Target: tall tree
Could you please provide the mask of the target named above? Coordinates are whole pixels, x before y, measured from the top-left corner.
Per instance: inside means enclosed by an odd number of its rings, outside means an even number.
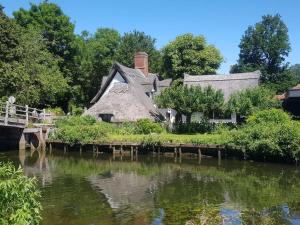
[[[162,49],[163,55],[163,69],[166,76],[175,79],[183,77],[183,73],[195,74],[199,75],[204,74],[215,74],[221,63],[223,59],[218,49],[212,45],[208,45],[205,40],[204,36],[195,36],[192,34],[185,34],[177,37],[166,46]]]
[[[266,82],[280,82],[285,79],[283,71],[287,68],[285,60],[291,50],[288,33],[288,29],[278,14],[274,16],[268,15],[262,17],[262,21],[257,23],[253,26],[249,26],[242,38],[239,47],[240,47],[240,51],[238,63],[232,67],[231,72],[244,72],[256,70],[262,70],[262,80]]]
[[[57,57],[64,59],[60,63],[60,67],[65,76],[72,80],[72,74],[74,71],[74,57],[76,53],[76,49],[74,45],[75,38],[74,29],[74,24],[70,22],[70,18],[64,14],[61,8],[57,5],[53,3],[49,3],[48,1],[44,1],[37,5],[32,3],[30,9],[26,10],[22,8],[18,11],[14,12],[13,14],[17,23],[23,27],[27,28],[36,29],[40,31],[44,38],[45,38],[48,50]]]
[[[295,64],[291,66],[290,69],[291,72],[295,79],[299,84],[300,80],[300,64]]]
[[[1,54],[0,61],[0,96],[3,97],[13,95],[16,97],[18,102],[24,104],[29,104],[33,106],[39,106],[56,105],[59,100],[65,93],[68,88],[67,83],[59,69],[58,60],[49,53],[42,37],[37,31],[30,29],[26,30],[7,17],[2,11],[0,14],[0,36],[1,34],[0,45]]]
[[[155,73],[160,71],[161,63],[161,59],[160,52],[156,49],[155,44],[156,40],[149,35],[148,35],[143,32],[138,31],[134,30],[134,31],[126,33],[122,36],[121,42],[117,52],[117,58],[116,56],[117,61],[129,67],[134,67],[134,57],[135,53],[140,51],[145,52],[149,55],[149,66],[150,72],[151,72]]]
[[[76,42],[79,50],[79,54],[76,58],[76,62],[78,63],[79,67],[77,79],[78,88],[75,89],[81,89],[81,94],[79,102],[83,103],[84,105],[88,105],[89,101],[95,96],[100,87],[103,76],[107,76],[112,65],[115,60],[116,54],[117,49],[120,44],[120,35],[117,30],[106,28],[101,28],[96,31],[94,35],[89,35],[86,31],[80,36],[78,37]]]

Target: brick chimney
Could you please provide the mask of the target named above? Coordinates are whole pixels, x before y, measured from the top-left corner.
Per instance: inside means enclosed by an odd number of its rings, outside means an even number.
[[[136,69],[140,69],[146,77],[147,75],[148,77],[148,54],[144,52],[137,52],[134,57],[135,70]]]

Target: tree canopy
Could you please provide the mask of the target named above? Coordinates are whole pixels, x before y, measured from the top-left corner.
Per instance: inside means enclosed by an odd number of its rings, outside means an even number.
[[[0,60],[0,96],[3,98],[13,95],[17,98],[18,103],[27,104],[34,106],[56,105],[59,100],[68,89],[67,83],[59,69],[59,60],[54,57],[47,49],[43,39],[39,33],[32,29],[24,29],[10,19],[2,12],[0,18],[0,33],[1,37],[0,42],[1,55]]]
[[[51,3],[44,1],[37,5],[32,3],[29,10],[21,9],[13,13],[15,19],[18,24],[25,28],[30,28],[34,29],[39,30],[46,42],[47,47],[49,51],[57,57],[58,56],[62,58],[63,60],[60,65],[65,75],[72,76],[72,72],[73,60],[76,53],[76,49],[74,45],[75,38],[74,29],[74,24],[70,22],[70,18],[64,14],[61,8],[57,4]]]
[[[223,93],[219,90],[215,90],[209,86],[210,87],[204,88],[199,87],[201,86],[193,86],[189,87],[185,85],[175,84],[170,87],[163,90],[161,94],[157,96],[155,100],[158,106],[164,108],[171,108],[176,110],[180,114],[186,115],[187,119],[187,122],[190,122],[192,113],[197,112],[202,112],[204,116],[208,117],[215,113],[218,113],[222,111],[224,104],[224,100]]]
[[[240,48],[238,63],[231,68],[231,73],[240,72],[244,72],[258,70],[262,70],[262,80],[265,82],[271,82],[276,83],[284,80],[286,74],[283,73],[287,66],[285,60],[291,50],[288,33],[288,29],[282,20],[280,15],[266,15],[262,17],[262,21],[258,22],[253,26],[249,26],[242,38],[239,46]]]
[[[192,34],[185,34],[179,36],[168,44],[162,49],[163,65],[163,69],[166,77],[169,77],[175,79],[183,77],[183,74],[186,73],[193,75],[210,74],[215,74],[223,60],[219,50],[212,45],[207,44],[205,38],[202,36],[195,36]]]
[[[136,52],[141,52],[139,51],[145,52],[148,54],[149,58],[149,70],[154,73],[159,72],[160,68],[161,62],[160,52],[156,49],[155,44],[156,40],[152,37],[151,36],[139,31],[135,30],[134,31],[126,33],[122,36],[120,45],[117,51],[116,58],[117,61],[126,66],[134,68],[134,56]]]
[[[236,93],[231,96],[227,104],[228,109],[233,112],[235,112],[239,114],[244,116],[248,116],[255,112],[259,110],[263,110],[268,109],[273,107],[278,108],[280,107],[280,102],[276,99],[275,98],[275,92],[265,87],[261,86],[256,88],[248,89]]]
[[[89,35],[87,32],[83,32],[80,36],[77,37],[76,42],[79,54],[76,57],[76,62],[78,66],[76,82],[77,86],[75,86],[76,92],[76,102],[81,103],[87,105],[91,99],[95,96],[101,85],[102,78],[108,74],[111,67],[115,60],[116,56],[116,52],[120,44],[121,37],[117,30],[106,28],[101,28],[96,31],[93,35]]]

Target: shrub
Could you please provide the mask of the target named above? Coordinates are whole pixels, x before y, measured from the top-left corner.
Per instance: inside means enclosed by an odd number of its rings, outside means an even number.
[[[114,125],[103,122],[97,122],[95,118],[90,116],[71,116],[58,120],[56,123],[56,129],[51,139],[57,139],[71,144],[80,143],[78,142],[87,143],[92,142],[97,140],[100,141],[104,139],[107,135],[107,133],[111,132],[116,128]]]
[[[289,123],[291,120],[290,115],[285,112],[279,109],[273,109],[275,108],[269,110],[265,110],[259,111],[258,112],[252,115],[247,119],[247,123],[250,124],[269,123]]]
[[[173,132],[179,134],[187,134],[204,133],[209,133],[215,130],[215,125],[207,120],[204,120],[204,119],[197,123],[182,123],[176,124],[175,123]]]
[[[161,133],[163,132],[163,128],[162,127],[159,123],[151,121],[150,119],[141,119],[137,121],[135,131],[136,134],[144,134],[157,133]]]
[[[288,114],[280,110],[274,109],[266,110],[260,111],[250,116],[245,125],[239,129],[231,132],[231,138],[230,142],[236,146],[243,147],[250,156],[265,158],[278,158],[286,160],[298,160],[300,155],[300,123],[296,121],[292,121]]]
[[[55,115],[56,116],[64,116],[65,114],[63,110],[59,107],[54,107],[56,108],[48,108],[47,107],[46,112],[50,112],[50,113]]]
[[[41,220],[41,205],[38,200],[40,198],[40,194],[37,190],[36,180],[32,178],[28,178],[23,175],[21,168],[17,169],[10,163],[6,163],[0,162],[0,224],[20,224],[24,225],[28,224],[33,225],[38,224]]]

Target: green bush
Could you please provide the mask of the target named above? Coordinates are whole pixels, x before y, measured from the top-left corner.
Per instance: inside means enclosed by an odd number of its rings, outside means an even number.
[[[287,160],[289,161],[294,160],[298,160],[300,155],[300,123],[292,120],[286,113],[281,110],[273,109],[267,110],[259,111],[249,117],[246,124],[239,129],[231,132],[231,137],[229,142],[234,145],[245,149],[248,155],[261,158],[274,158]]]
[[[283,110],[273,108],[273,109],[259,111],[256,113],[252,115],[247,119],[247,123],[250,124],[270,123],[288,123],[292,120],[291,119],[288,113],[281,111]]]
[[[215,125],[207,120],[204,120],[204,119],[197,123],[183,123],[175,124],[174,127],[173,133],[182,134],[186,134],[205,133],[210,133],[215,130]]]
[[[79,143],[79,142],[84,143],[88,143],[97,140],[99,141],[104,139],[108,133],[117,128],[114,125],[103,122],[97,122],[95,118],[90,116],[71,116],[61,119],[56,122],[56,129],[54,133],[51,138],[56,139],[72,144]]]
[[[32,178],[28,178],[24,176],[21,168],[17,169],[10,163],[6,163],[0,162],[0,224],[34,225],[37,224],[41,221],[41,205],[38,200],[40,198],[40,194],[37,189],[36,180]]]
[[[48,108],[47,107],[46,112],[49,112],[55,115],[56,116],[64,116],[65,114],[63,110],[59,107],[54,107],[56,108]]]
[[[151,121],[150,119],[141,119],[137,121],[135,129],[135,133],[138,134],[145,134],[158,133],[162,133],[164,129],[162,127],[159,123]]]

